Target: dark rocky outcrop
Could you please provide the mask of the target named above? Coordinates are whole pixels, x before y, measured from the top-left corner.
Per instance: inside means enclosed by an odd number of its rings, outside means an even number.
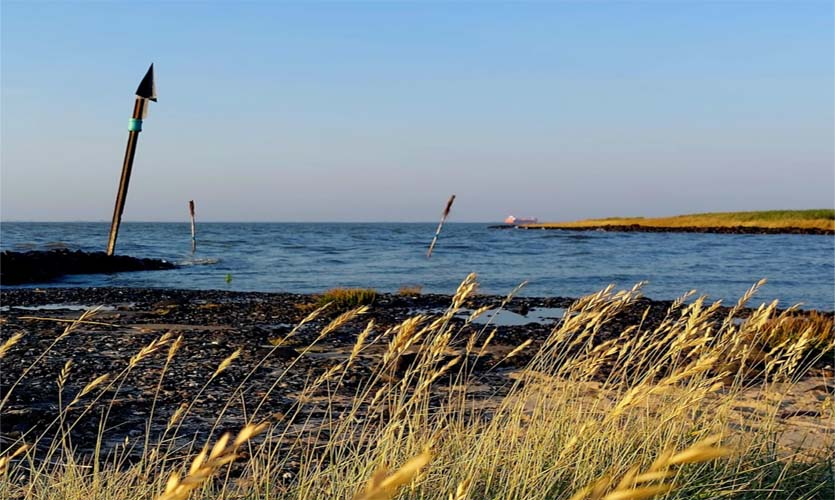
[[[104,252],[88,252],[57,249],[58,250],[19,252],[5,251],[0,254],[0,284],[7,285],[30,283],[48,282],[69,274],[89,274],[110,273],[131,271],[162,270],[175,268],[175,264],[162,260],[116,255],[109,256]]]

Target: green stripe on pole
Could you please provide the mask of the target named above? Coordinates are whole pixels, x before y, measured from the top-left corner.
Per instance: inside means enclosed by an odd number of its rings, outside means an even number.
[[[142,128],[142,120],[140,119],[135,119],[131,118],[129,122],[129,131],[134,132],[141,132]]]

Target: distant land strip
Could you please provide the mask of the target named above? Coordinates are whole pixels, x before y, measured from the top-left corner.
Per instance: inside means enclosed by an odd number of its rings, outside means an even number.
[[[804,234],[835,235],[835,209],[815,209],[811,210],[779,210],[744,212],[706,213],[657,218],[629,217],[616,217],[600,219],[592,219],[569,222],[551,222],[514,226],[508,225],[505,227],[518,227],[524,229],[557,229],[583,231],[603,230],[610,231],[641,232],[685,232],[739,234]]]

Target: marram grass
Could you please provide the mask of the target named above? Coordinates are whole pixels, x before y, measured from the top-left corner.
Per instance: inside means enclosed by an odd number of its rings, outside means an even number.
[[[288,412],[318,409],[328,422],[327,439],[288,439],[286,418],[261,416],[259,408],[249,409],[250,420],[233,438],[229,433],[184,450],[170,446],[199,396],[218,374],[239,360],[235,354],[219,361],[213,376],[169,418],[163,436],[144,436],[142,459],[134,464],[105,453],[93,457],[78,456],[66,438],[79,413],[100,412],[106,416],[114,398],[102,396],[120,385],[142,359],[156,355],[165,360],[161,376],[177,368],[181,339],[165,333],[124,362],[124,368],[89,380],[78,395],[58,412],[45,431],[2,444],[0,498],[53,499],[283,499],[324,498],[366,500],[386,498],[632,500],[648,498],[833,498],[832,443],[802,455],[781,448],[777,412],[756,412],[746,418],[747,432],[737,432],[733,410],[743,397],[778,403],[834,343],[830,324],[815,320],[791,334],[792,316],[776,312],[776,303],[761,306],[742,322],[733,319],[755,291],[751,290],[725,318],[715,321],[720,304],[677,301],[657,328],[647,330],[639,322],[608,341],[596,339],[600,327],[640,298],[639,287],[616,293],[611,287],[577,301],[543,342],[524,341],[506,354],[505,359],[525,353],[531,361],[514,373],[506,394],[499,398],[477,391],[483,374],[472,369],[497,337],[491,325],[466,335],[452,319],[476,288],[473,274],[461,284],[448,310],[439,317],[417,316],[381,333],[370,320],[361,327],[352,351],[310,380]],[[376,360],[371,376],[362,382],[347,406],[336,404],[335,395],[354,364],[369,356]],[[359,305],[330,321],[295,363],[303,363],[305,354],[335,329],[362,318],[368,307]],[[64,334],[26,367],[2,367],[24,377],[82,322],[67,325]],[[303,459],[297,474],[286,481],[287,442]],[[16,333],[0,344],[0,357],[8,353],[19,339]],[[72,362],[58,375],[60,387],[72,376]],[[307,435],[320,436],[320,427],[305,419]],[[408,354],[410,360],[400,376],[391,376]],[[230,393],[228,405],[235,405],[243,386]],[[324,305],[302,321],[310,322],[325,309]],[[278,374],[273,389],[287,375]]]

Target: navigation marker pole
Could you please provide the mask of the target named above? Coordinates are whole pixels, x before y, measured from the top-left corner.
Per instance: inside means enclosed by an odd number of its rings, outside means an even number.
[[[189,208],[191,223],[191,228],[192,250],[193,254],[196,250],[196,240],[195,233],[196,235],[195,226],[195,205],[193,200],[189,200]]]
[[[107,247],[106,255],[113,255],[126,199],[139,134],[142,129],[142,121],[147,115],[147,100],[157,101],[156,89],[154,79],[153,63],[151,65],[136,90],[136,98],[132,117],[129,123],[129,135],[114,211]]]
[[[435,245],[439,236],[443,226],[450,212],[453,203],[455,199],[455,193],[449,199],[444,210],[441,220],[438,226],[434,236],[429,247],[427,254],[427,258],[431,258],[432,252]]]

